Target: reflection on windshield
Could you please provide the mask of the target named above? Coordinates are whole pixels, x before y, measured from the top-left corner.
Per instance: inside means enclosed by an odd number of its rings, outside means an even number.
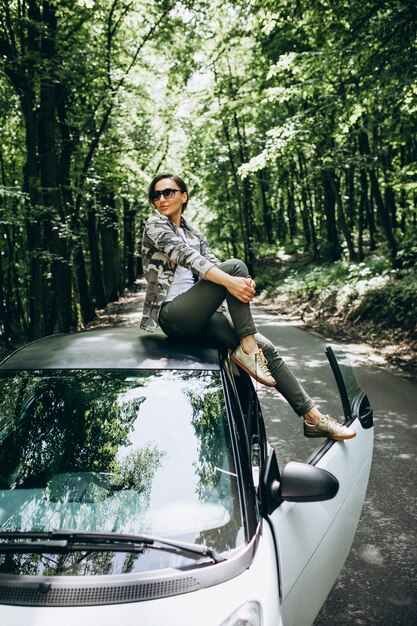
[[[76,530],[136,534],[143,533],[209,544],[220,552],[235,548],[242,539],[240,510],[235,469],[219,372],[161,371],[62,371],[5,373],[0,380],[0,530],[5,531],[45,531],[62,528]],[[147,550],[141,555],[106,553],[56,555],[0,555],[0,572],[85,574],[126,572],[151,568],[183,565],[184,557]]]

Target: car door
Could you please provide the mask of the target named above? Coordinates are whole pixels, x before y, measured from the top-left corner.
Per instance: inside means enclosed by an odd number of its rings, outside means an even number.
[[[326,442],[308,459],[309,464],[328,471],[336,477],[340,484],[337,494],[329,500],[308,502],[282,501],[268,517],[276,541],[283,623],[286,626],[301,626],[312,623],[336,579],[350,550],[358,523],[366,492],[371,464],[373,445],[373,429],[372,412],[368,399],[359,387],[352,368],[343,354],[329,347],[326,351],[331,366],[335,375],[346,420],[357,432],[356,438],[343,442]]]

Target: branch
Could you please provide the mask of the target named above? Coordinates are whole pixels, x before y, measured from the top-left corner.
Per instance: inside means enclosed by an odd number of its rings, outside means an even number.
[[[110,89],[112,89],[111,68],[111,58],[112,40],[113,36],[116,31],[116,27],[112,29],[111,27],[113,15],[116,9],[117,4],[119,0],[114,0],[110,10],[107,22],[107,27],[106,50],[106,70],[107,82]]]
[[[115,86],[110,89],[110,102],[105,111],[100,125],[93,137],[82,168],[78,189],[76,204],[76,208],[78,211],[81,204],[81,196],[84,184],[95,153],[98,147],[100,140],[106,129],[110,118],[111,113],[114,108],[117,94],[122,87],[129,73],[134,66],[143,47],[149,40],[171,9],[170,6],[161,14],[159,18],[147,32],[138,46],[134,54],[130,63],[125,71],[124,75]],[[113,14],[118,0],[114,0],[110,14]],[[111,32],[108,35],[108,43],[111,42]]]
[[[133,4],[133,0],[131,2],[125,6],[113,28],[111,31],[111,36],[113,37],[116,33],[122,20],[129,10]]]
[[[81,196],[84,184],[92,161],[102,136],[107,126],[115,101],[113,99],[105,112],[99,128],[93,138],[86,156],[82,169],[79,181],[76,203],[76,211],[78,212],[81,205]]]
[[[124,77],[118,82],[117,91],[122,87],[130,71],[134,66],[136,62],[140,52],[144,46],[149,40],[161,23],[169,13],[172,7],[169,7],[162,13],[158,21],[150,28],[148,32],[144,37],[136,50],[134,55],[130,64],[125,71]]]

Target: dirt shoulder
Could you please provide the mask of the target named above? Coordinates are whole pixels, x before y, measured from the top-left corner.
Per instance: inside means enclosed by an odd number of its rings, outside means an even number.
[[[359,353],[373,363],[380,366],[389,366],[408,378],[417,379],[417,342],[410,339],[407,333],[400,328],[388,329],[381,328],[371,321],[356,323],[346,318],[329,313],[328,309],[321,308],[312,301],[304,303],[293,301],[287,296],[282,295],[277,298],[271,298],[259,297],[256,302],[257,306],[284,319],[295,321],[307,330],[319,335],[329,341],[335,341],[349,344],[349,351]]]

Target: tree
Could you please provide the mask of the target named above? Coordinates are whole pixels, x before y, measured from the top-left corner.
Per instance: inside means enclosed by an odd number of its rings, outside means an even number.
[[[88,211],[101,179],[108,179],[105,186],[109,189],[110,173],[119,167],[119,153],[99,161],[98,156],[113,123],[113,117],[125,107],[125,95],[133,86],[128,81],[140,65],[144,68],[141,75],[135,75],[134,87],[148,78],[148,71],[142,55],[153,39],[157,39],[176,3],[168,1],[150,3],[141,1],[106,0],[99,5],[91,0],[80,0],[75,3],[64,0],[2,0],[0,35],[1,68],[18,99],[24,130],[22,174],[18,173],[25,207],[19,207],[19,213],[24,216],[27,257],[27,292],[21,300],[22,304],[18,326],[21,331],[27,318],[31,338],[54,332],[64,332],[94,318],[94,308],[88,278],[87,264],[94,265],[96,274],[103,266],[103,260],[97,265],[94,248],[90,261],[86,228]],[[111,251],[117,274],[117,290],[109,295],[116,298],[121,288],[121,254],[117,245]],[[138,118],[147,116],[146,106],[136,94],[134,105],[140,104]],[[110,188],[106,198],[112,198],[118,190]],[[106,227],[102,225],[98,230],[106,237]],[[22,274],[15,277],[17,285],[24,278]],[[137,148],[147,145],[144,136]],[[8,173],[4,170],[3,180],[7,181]],[[13,260],[9,257],[6,264],[11,266]],[[114,124],[113,135],[120,125]],[[143,154],[142,162],[149,158]],[[100,172],[97,165],[105,167]]]
[[[208,3],[198,0],[75,0],[0,0],[0,39],[1,217],[5,235],[0,241],[0,324],[4,342],[10,344],[23,334],[33,337],[80,327],[93,319],[96,307],[102,307],[135,280],[139,269],[140,230],[148,213],[144,189],[154,174],[162,169],[176,170],[189,180],[196,217],[219,255],[243,256],[253,274],[260,256],[299,251],[314,262],[362,258],[377,247],[387,251],[395,269],[412,257],[416,235],[416,114],[417,72],[415,3],[410,0],[313,1],[231,0]]]

